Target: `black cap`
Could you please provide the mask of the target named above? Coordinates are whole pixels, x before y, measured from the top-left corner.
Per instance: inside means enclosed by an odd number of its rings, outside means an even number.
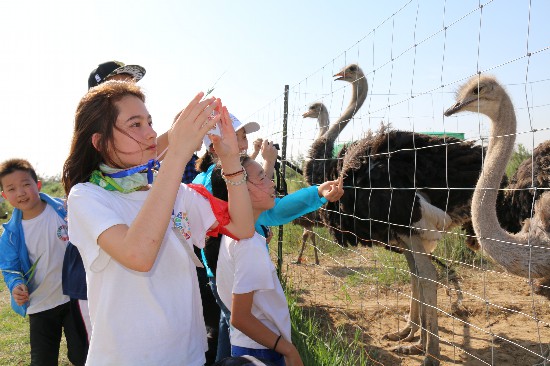
[[[109,61],[98,65],[98,67],[91,72],[88,81],[88,87],[89,89],[102,83],[109,77],[116,75],[125,73],[131,75],[136,82],[142,79],[146,72],[145,68],[141,66],[137,65],[125,65],[124,63],[117,61]]]

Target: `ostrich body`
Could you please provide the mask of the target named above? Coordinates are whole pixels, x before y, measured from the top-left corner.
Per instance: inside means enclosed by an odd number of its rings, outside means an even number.
[[[455,226],[460,226],[468,223],[473,188],[481,170],[482,150],[480,146],[449,137],[445,138],[404,131],[382,131],[372,137],[357,141],[347,149],[341,169],[346,189],[339,206],[342,217],[337,217],[336,212],[329,212],[331,225],[339,228],[342,232],[343,241],[349,243],[372,242],[395,247],[405,255],[411,274],[411,297],[409,323],[402,331],[386,335],[391,340],[411,341],[418,329],[422,328],[419,344],[399,347],[397,351],[404,353],[418,353],[425,350],[426,354],[425,364],[438,364],[439,349],[437,311],[437,273],[430,256],[444,232]]]
[[[513,151],[516,132],[516,118],[513,105],[509,96],[492,76],[480,76],[473,78],[461,88],[457,96],[457,103],[445,112],[446,117],[462,111],[480,112],[488,116],[491,121],[490,140],[484,166],[472,199],[472,221],[477,238],[485,253],[511,273],[526,278],[540,278],[550,276],[550,249],[549,224],[550,192],[541,193],[535,207],[534,216],[524,224],[520,232],[513,234],[502,228],[499,223],[496,210],[497,200],[497,189]]]
[[[527,158],[519,165],[517,170],[510,179],[507,187],[509,190],[505,191],[502,198],[497,201],[497,208],[504,208],[499,213],[499,220],[506,230],[513,233],[521,231],[524,221],[532,216],[532,210],[533,202],[537,200],[544,191],[540,189],[534,190],[533,187],[540,188],[550,188],[550,141],[545,141],[535,148],[531,157]]]

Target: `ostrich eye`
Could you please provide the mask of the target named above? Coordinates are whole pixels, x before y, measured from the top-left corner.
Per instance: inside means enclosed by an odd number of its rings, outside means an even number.
[[[355,66],[351,66],[349,69],[350,72],[355,72],[357,69],[357,67]]]
[[[483,88],[482,86],[477,86],[479,87],[474,88],[473,93],[474,95],[478,95],[480,92],[481,94],[481,92]]]

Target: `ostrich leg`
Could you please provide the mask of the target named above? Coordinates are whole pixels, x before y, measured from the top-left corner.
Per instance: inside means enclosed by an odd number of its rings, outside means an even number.
[[[303,257],[303,253],[305,249],[308,238],[312,237],[311,238],[315,246],[315,238],[312,229],[304,226],[302,236],[302,246],[298,257],[296,261],[297,264],[300,264],[304,262]],[[315,251],[316,259],[316,264],[319,264],[317,256],[317,252]],[[315,250],[316,250],[316,247],[314,246]]]
[[[416,292],[417,298],[411,300],[411,328],[416,319],[412,319],[415,313],[414,307],[419,307],[420,318],[421,332],[420,342],[409,346],[400,346],[395,349],[396,352],[406,354],[418,354],[424,351],[426,356],[423,362],[423,366],[432,366],[439,365],[440,353],[438,333],[437,304],[437,272],[428,254],[426,253],[425,248],[429,248],[434,244],[423,241],[418,235],[413,235],[409,238],[401,237],[399,238],[410,244],[412,260],[408,260],[409,267],[412,273],[411,284],[417,283],[418,290]]]
[[[308,229],[304,227],[302,235],[302,246],[298,257],[296,261],[297,264],[299,264],[303,263],[303,258],[302,258],[304,250],[306,245],[307,239],[309,235],[309,231]]]
[[[308,238],[310,238],[313,245],[315,257],[315,265],[319,265],[318,251],[316,245],[315,233],[313,231],[313,225],[311,225],[309,219],[301,218],[294,221],[303,227],[302,240],[302,246],[298,257],[295,264],[300,264],[304,262],[302,257]]]
[[[311,232],[311,239],[314,250],[315,260],[316,265],[319,265],[319,261],[318,252],[316,244],[315,232]]]
[[[412,341],[416,333],[420,327],[420,320],[419,291],[418,280],[411,275],[411,291],[410,308],[407,326],[401,330],[393,333],[389,333],[383,336],[383,339],[388,339],[392,341],[401,341],[408,342]],[[415,273],[415,266],[413,254],[408,248],[403,253],[407,260],[411,273]],[[418,349],[417,354],[423,353],[423,349]],[[402,353],[399,348],[395,348],[397,352]]]

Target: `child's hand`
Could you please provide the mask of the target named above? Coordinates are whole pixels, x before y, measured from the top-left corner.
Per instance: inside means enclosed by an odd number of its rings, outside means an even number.
[[[171,127],[168,134],[169,144],[171,150],[183,146],[188,150],[194,151],[195,147],[200,145],[205,134],[219,121],[221,117],[219,113],[212,116],[212,112],[221,108],[221,100],[213,97],[200,101],[204,94],[202,92],[197,95],[179,115]]]
[[[263,141],[261,148],[261,155],[264,161],[271,162],[274,164],[277,158],[277,156],[278,152],[273,143],[273,142],[266,139],[266,140]]]
[[[13,297],[16,303],[20,306],[29,301],[29,295],[27,286],[23,284],[20,284],[13,289],[12,294]]]
[[[318,187],[318,193],[320,197],[324,197],[328,202],[334,202],[338,200],[342,197],[344,193],[343,186],[343,178],[341,175],[338,180],[330,181],[325,182]]]
[[[210,134],[209,137],[214,145],[214,149],[216,153],[220,159],[234,155],[235,156],[239,156],[239,149],[236,134],[234,129],[232,123],[229,113],[226,107],[222,107],[220,112],[221,117],[218,123],[221,133],[222,137]]]
[[[253,143],[253,153],[256,157],[260,151],[262,145],[263,139],[261,138],[257,138]]]

